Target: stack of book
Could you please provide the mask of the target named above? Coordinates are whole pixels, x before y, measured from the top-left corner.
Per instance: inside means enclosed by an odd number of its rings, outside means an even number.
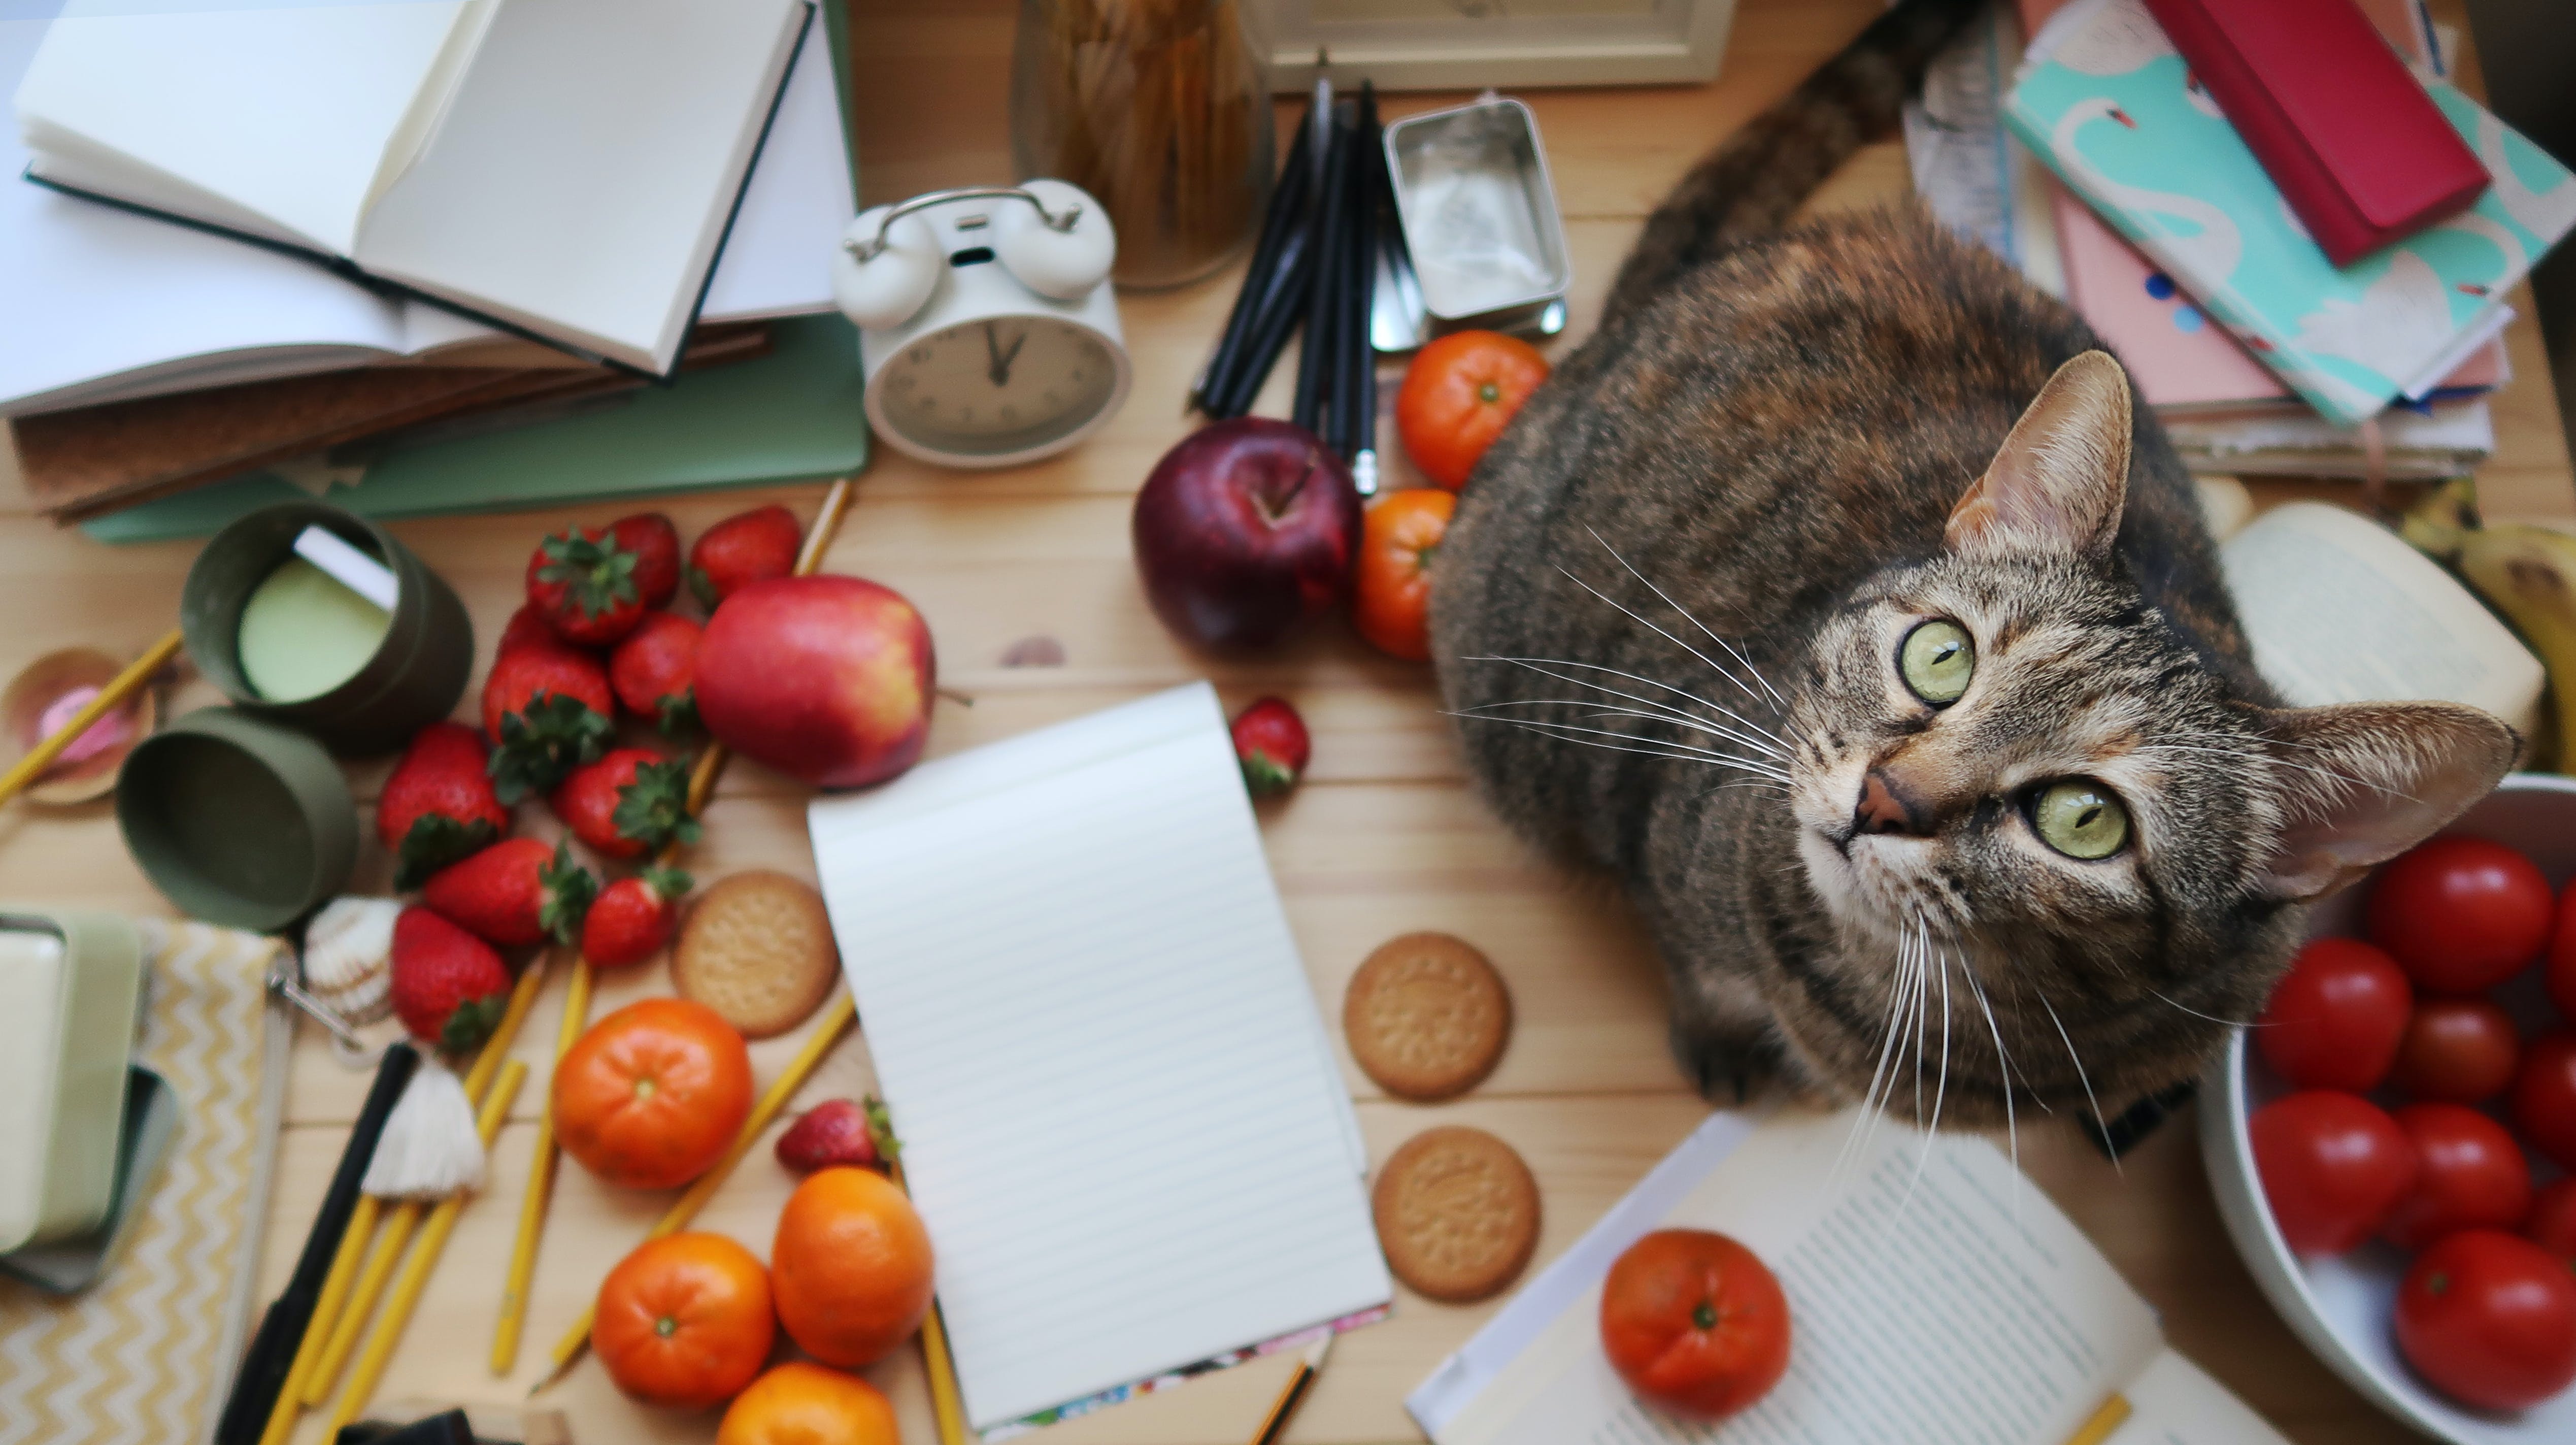
[[[2441,79],[2442,49],[2417,0],[2362,0],[2360,7],[2484,164],[2494,182],[2471,208],[2342,268],[2331,264],[2139,0],[2016,0],[1943,56],[1908,129],[1919,189],[1937,216],[1991,245],[2082,314],[2120,357],[2197,471],[2426,479],[2468,472],[2494,449],[2485,395],[2511,377],[2499,334],[2512,315],[2502,298],[2576,220],[2576,179]]]
[[[0,20],[0,92],[14,96],[14,126],[0,127],[0,401],[25,487],[37,507],[63,520],[84,520],[267,467],[349,476],[404,448],[612,407],[687,374],[774,355],[785,320],[831,313],[828,257],[855,204],[831,44],[810,0],[411,0],[210,12],[75,1],[55,20]]]

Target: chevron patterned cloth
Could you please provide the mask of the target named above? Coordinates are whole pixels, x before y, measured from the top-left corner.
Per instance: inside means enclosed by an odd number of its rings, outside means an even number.
[[[263,981],[276,940],[197,923],[143,919],[148,995],[139,1058],[169,1081],[182,1110],[176,1139],[99,1284],[82,1294],[64,1299],[0,1278],[0,1441],[72,1445],[195,1445],[210,1439],[245,1323],[278,1124],[268,1073],[284,1063],[266,1036],[286,1026],[270,1018]]]

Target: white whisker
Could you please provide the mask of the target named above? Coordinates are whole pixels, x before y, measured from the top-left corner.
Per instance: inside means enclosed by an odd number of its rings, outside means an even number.
[[[1771,744],[1717,725],[1698,720],[1690,720],[1637,709],[1608,707],[1594,699],[1520,699],[1478,705],[1462,711],[1460,716],[1470,716],[1501,708],[1557,706],[1598,709],[1591,717],[1625,716],[1686,728],[1748,748],[1760,755],[1775,761],[1786,762],[1785,756]]]
[[[2260,1019],[2251,1021],[2230,1019],[2208,1014],[2189,1007],[2151,987],[2148,991],[2160,1000],[2188,1015],[2231,1027],[2258,1027],[2265,1026]]]
[[[1550,677],[1640,701],[1646,701],[1590,681],[1550,671],[1551,667],[1566,667],[1620,677],[1684,698],[1740,724],[1777,738],[1777,734],[1756,721],[1728,707],[1657,679],[1606,666],[1555,659],[1497,655],[1484,655],[1461,659],[1467,661],[1500,661],[1523,667]]]
[[[1938,1138],[1939,1119],[1946,1093],[1946,1080],[1949,1061],[1951,1016],[1948,951],[1929,944],[1927,939],[1927,955],[1938,966],[1942,1012],[1941,1017],[1941,1047],[1935,1093],[1930,1121],[1927,1126],[1915,1170],[1898,1208],[1901,1215],[1926,1170]]]
[[[1963,952],[1961,967],[1972,995],[1984,1016],[1998,1054],[1998,1065],[2007,1117],[2008,1144],[2015,1177],[2010,1201],[2013,1221],[2019,1227],[2019,1182],[2017,1126],[2013,1097],[2012,1070],[2008,1052],[2001,1037],[1999,1024],[1977,977],[1973,958]]]
[[[1900,937],[1897,967],[1892,972],[1888,1011],[1879,1055],[1859,1110],[1837,1156],[1833,1173],[1838,1180],[1866,1130],[1874,1133],[1873,1114],[1882,1081],[1887,1075],[1896,1040],[1907,954],[1906,946],[1913,936],[1910,930]]]
[[[1727,766],[1751,772],[1784,786],[1788,779],[1757,762],[1652,739],[1641,739],[1632,734],[1593,729],[1576,729],[1564,724],[1499,717],[1476,717],[1467,719],[1518,727],[1579,745],[1710,766]],[[1576,731],[1656,744],[1648,747],[1625,747],[1567,735]]]
[[[1594,529],[1587,525],[1586,529],[1598,544],[1635,578],[1650,589],[1674,611],[1689,621],[1723,649],[1771,696],[1774,703],[1785,706],[1785,702],[1744,654],[1729,641],[1712,630],[1633,566]]]
[[[1639,624],[1679,647],[1752,698],[1759,699],[1761,695],[1729,669],[1672,633],[1645,618],[1578,577],[1560,565],[1557,570],[1569,580]]]
[[[2108,1120],[2103,1117],[2099,1102],[2071,1038],[2053,1007],[2042,993],[2034,989],[2034,996],[2038,998],[2060,1036],[2077,1070],[2080,1082],[2092,1111],[2096,1129],[2101,1133],[2106,1149],[2110,1153],[2116,1172],[2124,1172],[2108,1131]]]

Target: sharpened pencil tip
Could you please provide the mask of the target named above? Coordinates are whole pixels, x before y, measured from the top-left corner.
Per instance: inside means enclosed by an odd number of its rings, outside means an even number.
[[[1336,1333],[1328,1328],[1326,1333],[1309,1346],[1304,1355],[1304,1361],[1309,1370],[1319,1370],[1326,1358],[1336,1337]]]

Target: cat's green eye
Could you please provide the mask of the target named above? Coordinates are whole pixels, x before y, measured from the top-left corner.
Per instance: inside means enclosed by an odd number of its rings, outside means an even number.
[[[2032,826],[2044,843],[2060,853],[2081,860],[2098,860],[2118,852],[2129,840],[2129,820],[2124,805],[2109,790],[2090,780],[2070,779],[2048,784],[2038,792],[2031,805]]]
[[[1929,620],[1914,627],[1901,642],[1898,657],[1900,675],[1909,689],[1924,702],[1938,708],[1957,700],[1967,689],[1975,667],[1974,641],[1963,627],[1949,620]]]

